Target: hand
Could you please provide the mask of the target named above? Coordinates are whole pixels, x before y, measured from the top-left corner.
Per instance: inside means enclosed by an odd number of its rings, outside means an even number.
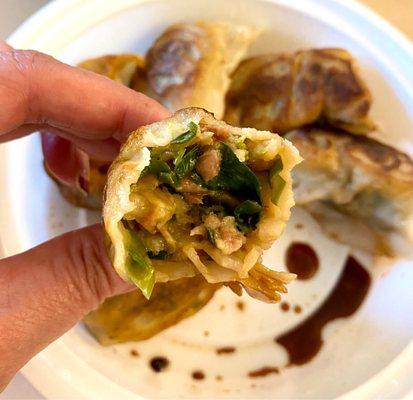
[[[26,252],[0,261],[0,392],[17,371],[33,356],[69,329],[86,314],[97,307],[106,298],[132,289],[118,277],[106,255],[100,226],[96,225],[65,234]],[[32,51],[14,50],[0,40],[0,142],[14,139],[33,132],[45,129],[72,141],[95,157],[108,160],[113,157],[125,135],[139,126],[168,116],[168,112],[159,104],[143,95],[101,76],[63,64],[46,55]]]

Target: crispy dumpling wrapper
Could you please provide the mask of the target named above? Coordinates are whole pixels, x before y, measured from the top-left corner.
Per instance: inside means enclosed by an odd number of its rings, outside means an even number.
[[[353,133],[366,134],[376,127],[368,115],[372,101],[370,92],[360,77],[357,65],[350,53],[343,49],[311,49],[289,54],[285,53],[256,56],[242,61],[233,74],[230,88],[227,94],[224,120],[230,124],[238,126],[247,126],[283,133],[310,123],[328,124]]]
[[[143,91],[172,111],[187,107],[201,107],[213,112],[217,118],[223,118],[225,94],[230,84],[230,75],[244,56],[249,46],[258,34],[258,30],[250,27],[227,22],[207,21],[200,21],[195,23],[181,23],[170,26],[156,40],[149,50],[146,56],[146,80],[138,79],[137,85],[133,86],[136,90]]]
[[[170,118],[138,129],[131,134],[110,168],[105,193],[103,219],[108,238],[109,254],[115,268],[122,278],[135,283],[148,299],[156,282],[164,282],[202,274],[209,283],[231,283],[231,288],[237,291],[242,287],[270,301],[279,301],[279,292],[286,292],[285,285],[295,276],[270,270],[260,264],[262,254],[281,234],[290,215],[290,209],[294,204],[292,189],[291,170],[301,159],[297,151],[289,142],[270,132],[246,128],[235,128],[215,119],[213,115],[202,109],[189,108],[178,111]]]
[[[136,54],[126,54],[107,55],[85,60],[78,64],[79,67],[105,76],[124,85],[129,87],[137,69],[144,69],[145,62],[143,57]]]
[[[209,302],[220,285],[212,285],[205,281],[201,275],[191,278],[185,278],[165,283],[158,283],[155,287],[151,297],[148,301],[139,290],[108,298],[97,310],[91,312],[85,317],[84,322],[89,330],[102,345],[109,345],[131,341],[138,341],[147,339],[186,318],[196,313]]]
[[[355,248],[360,248],[375,254],[412,256],[413,230],[413,161],[409,156],[391,147],[369,138],[338,132],[322,130],[313,128],[290,131],[286,136],[299,150],[305,160],[293,171],[295,200],[298,205],[305,206],[331,236]]]

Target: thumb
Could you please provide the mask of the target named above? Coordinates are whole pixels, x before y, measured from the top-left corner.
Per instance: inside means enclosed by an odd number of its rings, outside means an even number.
[[[0,260],[0,391],[12,377],[30,358],[68,330],[89,312],[97,307],[105,298],[134,289],[119,278],[108,259],[104,246],[101,226],[97,225],[65,234],[19,255]]]

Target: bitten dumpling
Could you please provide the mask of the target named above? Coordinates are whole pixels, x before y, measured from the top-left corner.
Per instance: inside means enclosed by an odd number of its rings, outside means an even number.
[[[262,253],[280,236],[290,216],[290,209],[294,204],[292,189],[291,170],[301,159],[297,151],[291,143],[270,132],[247,128],[236,128],[216,119],[204,109],[188,108],[176,112],[171,118],[142,127],[131,134],[110,168],[105,193],[103,215],[104,225],[108,238],[109,254],[115,268],[121,277],[136,284],[148,299],[151,294],[154,284],[201,274],[209,283],[225,283],[238,293],[244,287],[250,294],[268,301],[279,301],[279,292],[285,292],[285,284],[293,278],[291,274],[269,270],[261,264]]]

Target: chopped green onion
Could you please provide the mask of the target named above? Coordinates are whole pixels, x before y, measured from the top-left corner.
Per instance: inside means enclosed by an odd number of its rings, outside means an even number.
[[[129,237],[127,241],[127,251],[129,255],[125,264],[127,273],[132,282],[139,288],[147,299],[149,299],[155,283],[155,271],[147,255],[145,247],[138,235],[133,230],[128,230],[127,233]]]
[[[246,149],[247,147],[245,143],[244,144],[244,139],[238,139],[236,142],[236,147],[239,149]]]
[[[278,205],[278,202],[284,188],[286,184],[286,181],[279,175],[274,175],[271,179],[271,200],[273,204]]]
[[[215,247],[216,243],[216,231],[210,228],[206,228],[207,232],[207,235],[208,239],[212,245],[213,244]]]
[[[282,170],[283,169],[283,165],[282,158],[278,155],[275,159],[274,163],[270,171],[270,177],[272,178],[275,174],[279,174]]]
[[[287,182],[279,175],[283,168],[283,163],[281,157],[278,155],[275,160],[269,174],[270,178],[271,194],[271,200],[273,204],[277,205],[282,192]]]

